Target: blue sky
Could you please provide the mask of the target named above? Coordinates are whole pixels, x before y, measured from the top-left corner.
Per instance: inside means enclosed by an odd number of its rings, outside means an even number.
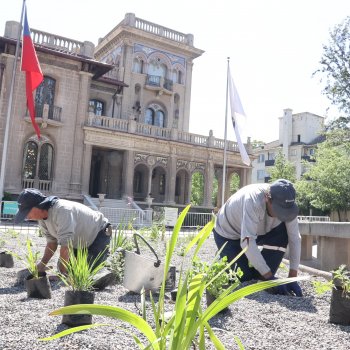
[[[231,71],[244,108],[247,115],[247,134],[253,138],[269,142],[278,138],[278,119],[283,113],[283,109],[290,108],[296,113],[307,111],[331,118],[337,115],[334,108],[326,112],[331,103],[321,94],[322,88],[318,78],[313,78],[312,73],[317,70],[322,53],[322,45],[327,44],[329,40],[329,30],[344,20],[350,13],[350,0],[261,0],[173,1],[155,0],[151,1],[137,0],[120,1],[110,0],[27,0],[28,16],[29,25],[33,28],[82,41],[87,40],[95,43],[123,19],[126,12],[133,12],[138,17],[184,33],[193,33],[195,46],[206,52],[194,61],[192,91],[190,132],[208,136],[210,128],[216,137],[223,137],[224,132],[227,57],[230,57]],[[19,21],[21,12],[22,0],[8,0],[0,13],[0,35],[4,34],[5,22],[9,20]],[[234,140],[232,128],[228,124],[228,138]]]

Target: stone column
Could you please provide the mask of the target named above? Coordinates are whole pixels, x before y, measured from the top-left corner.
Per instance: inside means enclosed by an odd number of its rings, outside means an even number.
[[[90,175],[91,165],[92,149],[92,145],[89,144],[85,144],[84,147],[83,158],[83,162],[82,166],[83,170],[82,175],[82,193],[85,194],[89,194],[89,189]]]
[[[217,201],[216,205],[219,209],[222,205],[222,194],[223,176],[223,172],[222,168],[220,169],[216,169],[217,176],[218,182],[218,188]]]
[[[134,166],[134,152],[130,150],[126,150],[124,154],[123,165],[123,181],[124,195],[128,196],[133,197],[133,186]]]
[[[209,160],[206,167],[205,172],[205,179],[204,198],[204,206],[212,207],[212,194],[213,190],[214,172],[214,168],[213,161]]]
[[[72,146],[73,150],[71,167],[70,188],[71,193],[77,194],[82,192],[82,166],[83,152],[84,134],[83,127],[85,120],[87,116],[87,109],[89,97],[90,86],[92,74],[90,73],[81,71],[80,74],[78,103],[75,119],[75,125],[74,129]]]
[[[189,121],[190,107],[191,93],[192,73],[193,64],[192,61],[187,61],[186,64],[187,68],[186,71],[185,92],[183,110],[182,117],[183,115],[182,122],[181,128],[179,124],[180,129],[187,132],[189,131]]]

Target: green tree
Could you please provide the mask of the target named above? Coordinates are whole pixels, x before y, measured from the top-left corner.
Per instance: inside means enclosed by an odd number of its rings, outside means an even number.
[[[198,206],[203,204],[204,194],[204,175],[199,172],[195,172],[192,176],[192,180],[191,199],[191,203],[194,205]]]
[[[230,180],[230,195],[234,194],[239,188],[240,182],[240,178],[238,174],[237,173],[233,173]]]
[[[350,167],[349,144],[334,145],[333,140],[334,135],[330,135],[330,139],[319,145],[315,155],[316,163],[305,173],[305,177],[311,179],[300,186],[305,186],[304,190],[306,194],[305,198],[309,200],[311,205],[324,211],[338,211],[339,220],[341,220],[340,212],[345,211],[350,209]]]
[[[330,33],[330,37],[328,45],[323,45],[323,53],[320,62],[320,67],[314,74],[321,76],[321,81],[324,85],[323,94],[329,98],[332,104],[338,107],[345,115],[343,120],[349,127],[350,105],[350,64],[350,15],[341,23],[335,26],[333,30]]]
[[[270,178],[270,182],[272,182],[278,179],[282,178],[290,181],[294,183],[296,180],[295,169],[294,165],[285,158],[281,150],[279,150],[277,156],[276,154],[274,166],[269,169]]]

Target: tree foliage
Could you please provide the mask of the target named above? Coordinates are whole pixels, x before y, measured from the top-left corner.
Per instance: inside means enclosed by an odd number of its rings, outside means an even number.
[[[314,74],[322,76],[321,81],[324,85],[323,94],[329,98],[333,105],[337,106],[346,116],[342,121],[349,127],[350,105],[350,15],[341,23],[335,26],[333,30],[330,33],[330,39],[328,45],[323,45],[323,54],[320,63],[320,67]]]
[[[269,169],[270,178],[270,182],[272,182],[278,179],[282,178],[290,181],[294,183],[296,180],[295,168],[294,165],[285,158],[281,150],[279,150],[279,151],[275,158],[275,162],[274,166]]]
[[[340,218],[340,212],[346,210],[350,209],[350,152],[349,143],[337,144],[334,143],[335,136],[332,132],[327,134],[327,140],[318,146],[315,155],[316,163],[306,172],[304,177],[310,180],[301,180],[297,185],[297,191],[300,191],[299,196],[300,203],[304,204],[308,201],[313,207],[318,208],[324,211],[337,211]]]
[[[203,174],[199,172],[195,172],[192,176],[192,180],[191,199],[191,203],[196,206],[199,206],[203,204],[204,196],[204,178]]]

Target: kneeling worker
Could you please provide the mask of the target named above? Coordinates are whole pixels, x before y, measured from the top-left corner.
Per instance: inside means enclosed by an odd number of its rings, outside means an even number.
[[[255,279],[269,280],[273,279],[286,251],[288,245],[290,262],[289,277],[296,277],[300,261],[301,241],[297,220],[298,208],[295,202],[296,193],[292,183],[284,179],[280,179],[270,184],[263,183],[248,185],[240,189],[230,197],[217,214],[217,221],[213,231],[216,244],[219,249],[226,243],[221,253],[221,257],[227,256],[229,262],[241,252],[243,248],[248,247],[246,253],[237,260],[236,265],[242,270],[243,274],[241,281],[247,281]],[[302,290],[296,281],[291,283],[274,287],[273,291],[278,294],[302,296]],[[259,250],[258,245],[262,245],[262,251]]]

